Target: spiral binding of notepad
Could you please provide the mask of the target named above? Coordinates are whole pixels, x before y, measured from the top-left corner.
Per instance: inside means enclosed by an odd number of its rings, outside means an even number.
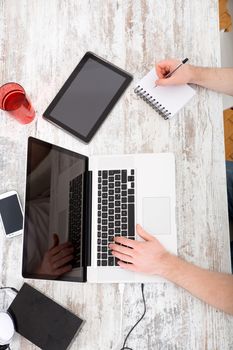
[[[145,90],[139,85],[134,89],[134,92],[148,104],[166,120],[171,116],[171,113],[154,98]]]

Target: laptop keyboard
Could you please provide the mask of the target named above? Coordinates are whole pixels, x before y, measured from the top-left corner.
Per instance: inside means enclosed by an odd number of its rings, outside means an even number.
[[[123,237],[134,239],[135,235],[134,231],[135,223],[135,169],[126,169],[124,170],[98,170],[98,205],[97,228],[97,266],[117,266],[117,260],[111,253],[108,247],[108,243],[113,242],[115,236],[125,236]]]
[[[82,219],[82,192],[83,188],[82,183],[82,174],[81,174],[75,178],[70,182],[69,197],[69,237],[68,239],[72,244],[74,248],[74,258],[71,263],[73,268],[81,266],[81,241]]]

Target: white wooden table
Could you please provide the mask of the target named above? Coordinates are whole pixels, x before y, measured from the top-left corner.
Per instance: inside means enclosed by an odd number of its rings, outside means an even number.
[[[1,111],[0,118],[0,193],[13,189],[17,189],[23,204],[25,191],[25,168],[27,137],[31,135],[79,152],[86,152],[90,154],[112,154],[174,151],[176,159],[176,172],[178,251],[181,257],[203,267],[226,272],[230,271],[223,131],[221,95],[198,87],[196,97],[170,122],[162,120],[154,111],[134,95],[132,85],[127,91],[88,146],[44,120],[41,116],[44,110],[86,51],[91,50],[132,73],[136,82],[152,67],[154,62],[169,57],[183,58],[187,56],[193,65],[220,66],[218,18],[218,2],[214,0],[203,1],[183,0],[133,0],[60,1],[56,0],[0,0],[0,57],[1,61],[0,82],[16,81],[23,85],[31,98],[37,114],[36,121],[26,126],[22,126]],[[222,350],[233,349],[233,318],[206,305],[171,283],[145,285],[145,295],[148,310],[144,320],[135,330],[128,343],[134,350],[174,349],[183,350]],[[140,285],[126,285],[122,301],[118,285],[95,285],[59,282],[31,280],[28,282],[86,320],[84,327],[72,345],[72,349],[88,350],[93,349],[98,350],[120,349],[125,336],[142,311]],[[21,268],[22,236],[7,240],[0,231],[0,284],[18,287],[22,286]],[[17,334],[11,349],[29,350],[37,348]]]

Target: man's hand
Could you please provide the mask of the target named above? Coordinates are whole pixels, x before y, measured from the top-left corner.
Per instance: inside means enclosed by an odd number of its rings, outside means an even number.
[[[118,261],[119,266],[128,270],[150,274],[162,275],[164,268],[166,264],[166,257],[170,255],[155,237],[149,234],[139,225],[136,226],[138,235],[146,241],[139,241],[128,239],[124,237],[115,237],[115,243],[109,245],[109,247],[112,251],[113,255],[121,261]]]
[[[53,241],[54,239],[53,245],[44,255],[42,262],[40,266],[37,270],[36,272],[39,274],[47,275],[57,277],[72,270],[72,266],[70,263],[73,258],[73,253],[74,249],[69,241],[62,244],[59,244],[59,238],[57,234],[53,234]]]
[[[190,83],[192,82],[193,74],[193,66],[186,64],[182,65],[170,78],[165,78],[166,75],[174,70],[181,62],[177,60],[173,59],[169,59],[171,60],[164,60],[159,62],[155,67],[156,72],[159,79],[154,83],[159,86],[179,85],[182,84]]]

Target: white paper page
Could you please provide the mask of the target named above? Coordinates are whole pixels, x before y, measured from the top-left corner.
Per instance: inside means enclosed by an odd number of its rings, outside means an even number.
[[[184,85],[169,86],[163,87],[165,86],[159,86],[155,87],[155,81],[157,80],[157,76],[154,68],[152,70],[147,73],[144,77],[137,85],[143,88],[148,94],[154,98],[164,107],[171,113],[171,117],[179,111],[195,94],[195,90],[186,84]]]

